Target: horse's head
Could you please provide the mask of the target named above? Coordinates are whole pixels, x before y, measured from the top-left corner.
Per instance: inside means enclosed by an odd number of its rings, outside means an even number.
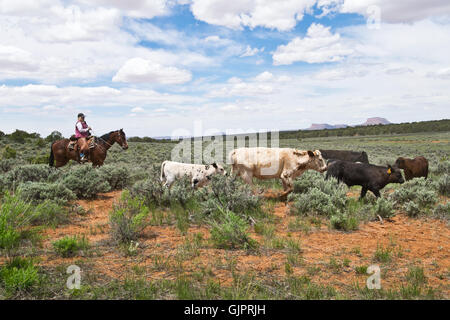
[[[127,140],[126,139],[126,135],[122,128],[121,129],[114,132],[116,133],[114,136],[114,142],[116,142],[121,146],[123,150],[127,150],[128,148]]]

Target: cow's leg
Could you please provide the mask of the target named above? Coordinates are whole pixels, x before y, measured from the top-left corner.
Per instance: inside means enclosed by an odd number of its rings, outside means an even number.
[[[365,197],[368,190],[368,187],[366,186],[362,186],[361,194],[360,195],[360,199],[363,199]]]
[[[241,178],[248,184],[252,186],[253,185],[253,181],[252,180],[253,176],[251,172],[246,170],[242,170],[244,171],[240,173]]]
[[[375,195],[377,198],[381,197],[380,191],[378,189],[374,189],[372,190],[371,190]]]
[[[286,173],[282,173],[281,178],[283,184],[284,192],[280,195],[280,199],[283,200],[287,200],[287,195],[292,192],[293,188],[292,176]]]

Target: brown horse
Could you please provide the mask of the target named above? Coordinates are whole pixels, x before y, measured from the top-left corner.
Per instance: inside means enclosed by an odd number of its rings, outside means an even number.
[[[128,149],[128,145],[126,140],[126,136],[122,128],[121,130],[113,131],[98,138],[95,136],[95,147],[89,150],[89,161],[93,163],[93,167],[102,166],[106,157],[107,151],[116,141],[124,150]],[[73,150],[68,150],[69,139],[61,139],[63,140],[58,140],[52,143],[49,161],[49,166],[61,167],[68,163],[69,160],[74,160],[80,163],[77,147]]]

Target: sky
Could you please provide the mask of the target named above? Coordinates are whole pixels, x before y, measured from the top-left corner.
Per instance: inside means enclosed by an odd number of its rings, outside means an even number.
[[[362,123],[369,117],[383,117],[394,123],[450,118],[450,2],[446,0],[277,0],[73,0],[0,0],[0,130],[7,133],[20,129],[45,135],[57,130],[67,136],[73,133],[77,114],[82,111],[96,136],[122,127],[128,136],[208,135],[217,132],[253,132],[263,130],[286,130],[307,128],[313,123],[346,124],[353,125]]]

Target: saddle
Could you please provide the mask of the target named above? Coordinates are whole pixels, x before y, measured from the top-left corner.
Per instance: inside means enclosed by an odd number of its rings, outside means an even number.
[[[68,145],[68,148],[70,151],[75,149],[75,145],[77,150],[79,149],[78,143],[77,142],[79,138],[76,138],[75,135],[73,135],[69,138],[70,142]],[[87,143],[90,149],[91,149],[95,148],[96,144],[96,137],[92,136],[91,136],[87,138]]]

